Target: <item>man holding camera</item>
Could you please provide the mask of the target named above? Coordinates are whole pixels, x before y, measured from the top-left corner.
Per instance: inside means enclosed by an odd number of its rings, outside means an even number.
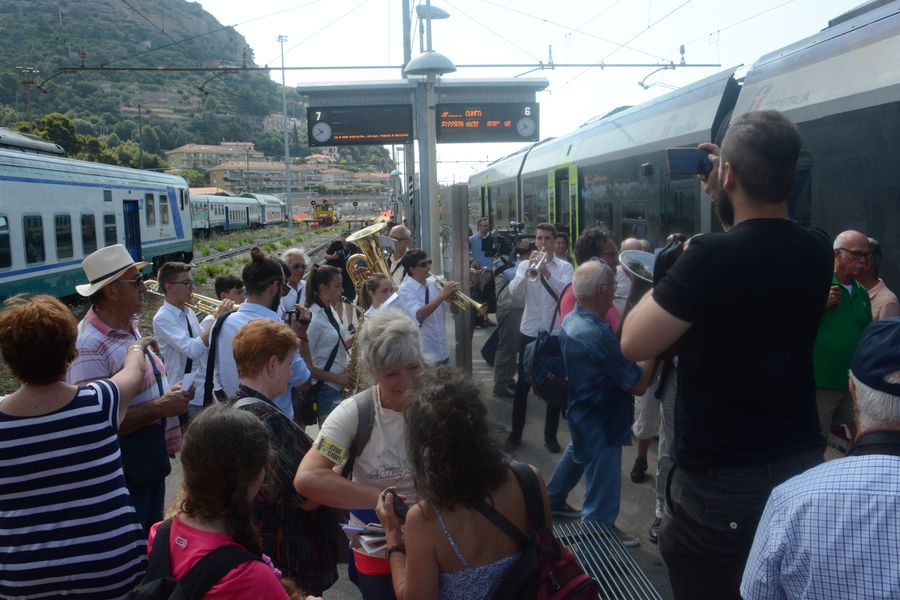
[[[713,169],[700,179],[727,232],[699,235],[635,308],[622,326],[622,351],[630,361],[657,357],[676,343],[679,359],[672,471],[669,476],[667,502],[659,535],[660,552],[666,563],[676,599],[738,599],[741,577],[766,500],[775,486],[821,462],[824,448],[818,425],[812,350],[831,280],[832,249],[824,232],[802,227],[790,220],[788,202],[801,146],[799,131],[788,119],[776,111],[756,111],[740,116],[730,125],[721,148],[706,143]]]
[[[506,441],[507,447],[511,449],[520,446],[525,423],[529,387],[525,377],[524,358],[525,346],[536,338],[539,330],[550,328],[550,334],[558,334],[559,322],[557,311],[559,298],[567,284],[572,281],[574,269],[571,264],[554,256],[555,232],[554,225],[543,223],[536,226],[535,241],[535,250],[528,261],[518,263],[515,276],[509,285],[509,292],[516,298],[525,302],[525,306],[520,327],[518,374],[513,404],[512,429]],[[544,432],[545,445],[550,452],[559,453],[561,449],[557,439],[560,409],[548,403],[546,413]]]

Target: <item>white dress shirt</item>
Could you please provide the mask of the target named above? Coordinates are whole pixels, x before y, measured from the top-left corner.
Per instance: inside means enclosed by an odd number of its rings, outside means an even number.
[[[216,343],[217,349],[215,363],[224,392],[230,398],[235,394],[238,388],[239,382],[232,346],[233,339],[239,330],[250,321],[261,318],[275,320],[277,316],[275,312],[261,305],[245,301],[239,305],[238,309],[227,317],[219,333]],[[291,364],[292,374],[288,388],[285,393],[273,400],[273,404],[289,417],[293,417],[293,409],[291,388],[299,386],[310,379],[311,375],[305,363],[296,350]]]
[[[306,299],[306,281],[301,279],[297,287],[292,286],[289,281],[287,284],[291,290],[287,295],[282,297],[277,314],[277,319],[282,320],[285,313],[294,308],[295,304],[305,305]]]
[[[324,308],[315,302],[310,308],[311,316],[311,322],[307,330],[307,335],[313,366],[323,370],[336,344],[338,349],[333,363],[329,371],[334,374],[346,373],[348,360],[348,352],[340,342],[337,332],[329,320]],[[341,321],[333,308],[329,307],[333,318],[338,323],[341,338],[346,342],[350,335],[347,329]],[[342,386],[326,381],[325,384],[335,389],[340,390]]]
[[[539,330],[545,330],[552,325],[551,334],[559,332],[559,320],[556,314],[557,300],[553,298],[540,280],[530,281],[525,275],[531,261],[523,260],[516,266],[516,273],[509,285],[509,292],[515,298],[526,301],[520,328],[521,333],[531,337],[536,337]],[[551,275],[546,281],[559,298],[566,285],[573,280],[574,267],[568,262],[555,257],[546,265]]]
[[[615,272],[616,288],[615,296],[613,302],[614,306],[618,309],[620,315],[624,314],[625,305],[632,283],[630,278],[621,265],[618,265]]]
[[[445,324],[445,315],[448,309],[446,302],[442,302],[420,325],[420,334],[422,354],[426,362],[435,363],[449,358]],[[421,284],[412,277],[407,277],[398,288],[399,303],[412,318],[416,322],[416,314],[425,304],[426,286]],[[425,281],[428,287],[429,303],[439,296],[439,292],[432,276]]]
[[[204,331],[193,310],[188,308],[180,309],[165,301],[153,318],[153,331],[159,345],[162,357],[166,365],[166,375],[170,387],[182,381],[185,375],[185,369],[188,358],[193,361],[191,371],[194,375],[195,394],[190,403],[202,406],[206,359],[208,348],[199,337]],[[189,323],[191,332],[187,332]]]

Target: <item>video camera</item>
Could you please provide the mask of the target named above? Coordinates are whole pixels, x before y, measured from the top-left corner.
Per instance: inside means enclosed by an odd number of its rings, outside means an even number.
[[[507,228],[492,231],[482,242],[482,250],[485,256],[500,259],[507,264],[515,264],[518,256],[524,253],[530,253],[536,249],[534,242],[534,235],[523,233],[525,224],[511,220]],[[527,248],[518,248],[523,240],[529,241]]]

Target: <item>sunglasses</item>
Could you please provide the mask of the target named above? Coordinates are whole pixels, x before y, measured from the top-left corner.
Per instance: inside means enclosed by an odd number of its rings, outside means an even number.
[[[306,264],[299,263],[297,264],[293,264],[291,265],[291,269],[296,270],[305,270],[306,268]]]
[[[421,262],[416,265],[416,267],[427,267],[432,265],[432,260],[429,259]]]
[[[119,279],[118,282],[125,283],[131,283],[135,285],[135,287],[140,287],[144,282],[144,278],[142,275],[138,275],[135,279]]]

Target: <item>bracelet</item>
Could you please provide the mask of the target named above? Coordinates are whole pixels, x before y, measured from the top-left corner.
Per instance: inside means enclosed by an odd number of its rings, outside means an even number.
[[[404,544],[400,544],[398,545],[394,545],[389,547],[386,552],[386,557],[389,561],[392,554],[396,552],[406,555],[406,550]]]

